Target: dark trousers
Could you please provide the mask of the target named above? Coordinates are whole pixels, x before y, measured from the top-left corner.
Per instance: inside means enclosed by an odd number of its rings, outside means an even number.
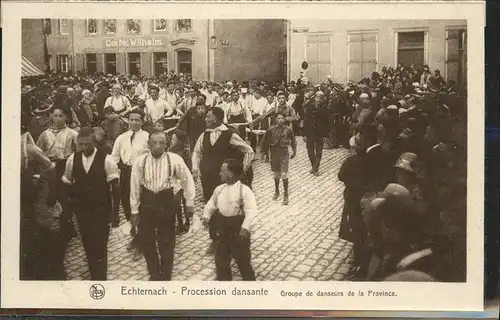
[[[72,237],[76,235],[76,232],[73,223],[73,208],[69,205],[67,189],[67,186],[65,186],[61,179],[65,172],[66,160],[60,160],[56,162],[55,170],[56,174],[55,191],[57,195],[57,199],[61,205],[62,211],[59,222],[61,235],[63,242],[67,244]]]
[[[171,281],[174,254],[175,240],[175,224],[174,195],[172,189],[166,189],[156,194],[142,187],[140,211],[139,230],[139,237],[146,261],[149,273],[153,280]],[[158,257],[158,250],[159,248],[160,257]]]
[[[323,137],[319,135],[315,134],[311,134],[306,137],[307,141],[306,146],[308,154],[312,167],[315,171],[318,171],[319,169],[320,162],[322,157],[323,147]]]
[[[244,216],[226,217],[217,212],[215,217],[211,221],[212,227],[215,231],[215,259],[217,278],[218,281],[232,281],[232,276],[230,264],[232,258],[234,258],[239,268],[244,281],[255,281],[256,279],[254,271],[251,265],[250,239],[245,240],[241,240],[238,236]]]
[[[123,208],[126,219],[129,222],[131,214],[130,197],[130,192],[131,170],[131,166],[120,164],[120,186],[121,204]]]
[[[201,182],[203,191],[203,195],[205,202],[209,202],[208,201],[211,197],[216,187],[220,185],[221,183],[220,177],[218,171],[214,172],[203,171],[202,173],[201,171]]]
[[[87,258],[91,279],[92,280],[98,280],[102,281],[107,280],[107,246],[109,238],[109,219],[105,219],[110,216],[109,209],[105,209],[104,207],[92,207],[91,205],[79,203],[75,210],[78,225],[82,239],[83,245]]]

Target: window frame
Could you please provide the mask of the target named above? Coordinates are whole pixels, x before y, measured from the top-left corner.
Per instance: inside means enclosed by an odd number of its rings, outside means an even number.
[[[169,20],[165,18],[160,18],[162,19],[152,19],[153,21],[153,32],[156,33],[167,33],[169,29]],[[157,30],[156,26],[157,28],[156,21],[159,20],[165,20],[166,24],[166,26],[164,30]]]
[[[117,33],[117,19],[104,19],[103,22],[103,33],[106,35],[116,35]],[[107,24],[106,23],[107,21],[111,21],[109,20],[114,20],[115,22],[115,31],[113,32],[108,32],[106,29]]]
[[[97,72],[98,68],[97,69],[98,61],[98,54],[96,53],[85,53],[85,68],[87,72],[91,72],[89,70],[89,55],[94,55],[95,57],[94,63],[95,65],[95,72]]]
[[[59,29],[59,34],[62,35],[69,35],[70,31],[70,26],[69,19],[58,19]],[[63,27],[62,29],[63,24],[62,21],[66,21],[66,28],[67,28],[66,32],[63,32]]]
[[[105,74],[110,74],[110,70],[109,72],[108,67],[109,60],[107,59],[107,55],[113,55],[114,57],[114,67],[115,71],[114,74],[117,74],[117,53],[113,52],[107,52],[103,54],[104,69],[103,70]]]
[[[137,52],[127,52],[126,55],[126,74],[130,76],[132,75],[130,68],[131,63],[130,56],[132,54],[138,54],[139,68],[139,73],[136,75],[140,75],[143,73],[142,56],[141,52],[139,51],[135,51]]]
[[[191,76],[192,76],[194,68],[193,55],[193,50],[192,50],[188,48],[180,48],[175,50],[175,65],[176,73],[179,74],[180,72],[181,67],[181,63],[180,59],[179,58],[179,54],[182,52],[189,52],[191,55],[190,63],[191,67]],[[186,62],[181,62],[183,63],[188,63]]]
[[[467,25],[455,25],[453,26],[446,26],[445,29],[445,54],[444,69],[442,73],[443,77],[447,80],[449,79],[448,70],[448,64],[453,62],[457,63],[461,62],[458,60],[456,61],[449,58],[448,41],[449,38],[448,33],[450,31],[459,31],[457,32],[464,31],[465,33],[465,38],[467,42],[468,32]],[[465,50],[465,56],[467,60],[467,50]],[[465,79],[465,83],[467,83],[467,79]],[[459,85],[463,85],[463,83],[459,83]],[[465,72],[466,72],[467,75],[467,69]],[[458,50],[460,51],[460,47]],[[463,79],[460,80],[464,81]],[[463,47],[462,50],[464,50]]]
[[[393,59],[394,63],[394,67],[397,67],[398,63],[399,45],[399,33],[412,32],[424,32],[424,58],[423,65],[429,65],[429,46],[430,48],[429,41],[430,41],[429,36],[429,27],[416,27],[414,28],[394,28],[393,33],[394,44],[393,42],[394,50],[394,55]]]
[[[61,54],[57,56],[58,58],[58,66],[57,71],[59,72],[68,73],[69,71],[69,55],[67,54]],[[63,63],[63,60],[65,60],[65,63]],[[65,65],[65,68],[63,68],[63,65]],[[64,58],[66,59],[63,59]]]
[[[304,60],[308,62],[310,67],[312,65],[311,60],[307,57],[308,45],[311,43],[315,43],[316,45],[321,42],[310,41],[310,38],[317,36],[326,36],[329,38],[330,50],[329,49],[330,55],[329,63],[330,67],[329,74],[332,75],[334,68],[334,58],[333,45],[334,37],[332,32],[307,32],[305,38],[305,49]],[[308,70],[304,73],[308,78],[310,82],[315,82],[312,80],[316,80],[316,75],[312,76],[310,72],[312,68],[308,68]],[[322,64],[327,64],[323,61],[315,60],[314,59],[315,65]],[[323,81],[319,78],[319,74],[317,74],[319,83]]]
[[[156,58],[158,53],[164,54],[166,55],[166,59],[167,71],[168,73],[169,65],[169,61],[170,55],[168,51],[156,51],[152,53],[153,55],[152,61],[153,63],[153,73],[156,77],[157,72],[156,67],[157,62]]]
[[[94,36],[99,35],[99,21],[98,19],[94,19],[90,18],[92,19],[85,19],[85,34],[89,36]],[[89,30],[89,21],[91,20],[95,20],[96,22],[96,28],[95,33],[90,33]]]
[[[128,35],[136,36],[141,35],[142,35],[142,26],[141,21],[143,20],[137,19],[125,19],[125,23],[127,34]],[[139,28],[139,32],[137,33],[131,33],[129,29],[129,23],[127,23],[131,20],[137,20],[138,22]]]
[[[188,33],[193,32],[193,19],[176,19],[175,22],[175,31],[178,33]],[[182,20],[189,20],[190,22],[190,29],[185,31],[183,31],[179,30],[179,24],[177,23]]]
[[[352,63],[361,64],[362,71],[365,63],[375,63],[375,70],[371,71],[379,71],[379,31],[375,29],[368,29],[366,30],[349,30],[347,33],[347,55],[346,78],[346,82],[351,80],[355,81],[359,81],[362,79],[350,79],[350,64]],[[362,36],[367,34],[375,35],[375,60],[364,60],[363,55],[363,42],[372,42],[370,41],[364,41]],[[361,61],[356,60],[351,62],[350,51],[350,43],[361,43]],[[361,36],[361,41],[354,41],[350,40],[350,36],[357,35]]]

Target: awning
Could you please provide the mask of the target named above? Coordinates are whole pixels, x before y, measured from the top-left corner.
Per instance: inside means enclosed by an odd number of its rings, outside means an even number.
[[[22,77],[38,76],[43,75],[44,75],[44,72],[39,69],[28,60],[27,58],[23,57],[22,58]]]

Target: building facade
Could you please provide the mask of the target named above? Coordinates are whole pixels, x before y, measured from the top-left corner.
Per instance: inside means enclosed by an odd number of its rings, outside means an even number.
[[[215,80],[225,80],[229,79],[233,80],[242,81],[253,79],[262,80],[273,82],[279,80],[286,80],[286,36],[287,38],[285,20],[275,19],[250,19],[246,20],[238,19],[218,19],[214,21],[214,63]]]
[[[46,68],[44,57],[44,42],[43,23],[43,19],[22,19],[22,41],[21,48],[23,57],[24,56],[34,65],[41,70],[45,70]]]
[[[179,73],[192,74],[194,79],[210,79],[208,31],[209,20],[202,20],[180,19],[175,20],[161,19],[142,20],[132,19],[45,19],[46,25],[50,25],[47,37],[48,52],[50,56],[51,69],[62,71],[76,71],[83,70],[91,72],[103,72],[113,74],[119,74],[136,75],[143,74],[149,77],[173,70]]]
[[[288,22],[289,37],[288,42],[288,78],[292,80],[297,79],[303,71],[311,82],[317,83],[324,82],[330,75],[334,82],[345,83],[351,80],[356,82],[365,77],[369,77],[373,71],[379,71],[384,67],[413,64],[418,65],[428,65],[431,70],[439,69],[444,77],[453,80],[462,85],[466,85],[467,77],[467,33],[466,20],[306,20],[292,20]],[[308,68],[304,71],[301,67],[303,61],[308,62]]]
[[[103,72],[109,74],[144,75],[151,77],[170,70],[180,73],[192,74],[194,80],[232,80],[243,81],[253,79],[272,81],[286,79],[286,30],[283,20],[229,20],[153,19],[147,20],[125,19],[33,19],[23,21],[23,55],[44,69],[43,46],[45,32],[50,64],[50,69],[64,72],[73,71]]]

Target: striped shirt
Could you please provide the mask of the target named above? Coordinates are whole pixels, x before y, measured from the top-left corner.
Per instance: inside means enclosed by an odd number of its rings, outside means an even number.
[[[133,165],[131,175],[131,188],[130,192],[131,212],[133,214],[139,213],[141,186],[154,193],[157,193],[161,191],[172,187],[172,180],[179,180],[184,191],[184,195],[186,199],[186,206],[194,206],[195,186],[193,178],[187,166],[182,158],[176,154],[168,152],[169,158],[166,151],[161,157],[156,159],[148,152],[137,157]]]

